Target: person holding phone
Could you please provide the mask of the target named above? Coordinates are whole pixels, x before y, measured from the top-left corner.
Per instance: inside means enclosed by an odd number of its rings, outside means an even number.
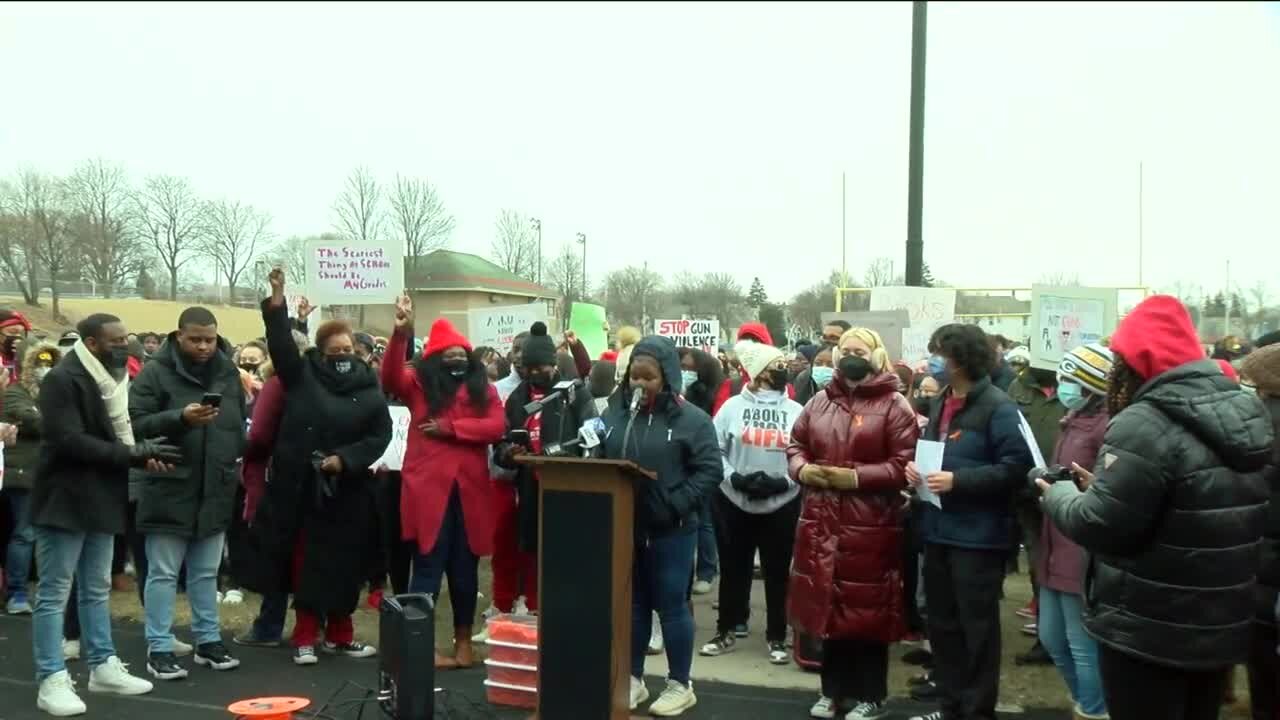
[[[148,651],[147,671],[159,680],[178,680],[189,674],[174,652],[173,615],[179,576],[185,563],[195,639],[194,664],[216,670],[232,670],[240,664],[222,641],[218,612],[217,583],[227,531],[231,524],[238,485],[237,463],[245,448],[246,397],[229,343],[219,335],[217,319],[206,307],[184,309],[173,332],[130,386],[130,413],[135,429],[146,435],[164,435],[181,447],[186,461],[171,473],[147,475],[143,481],[136,514],[137,531],[144,536],[148,570],[144,589]]]

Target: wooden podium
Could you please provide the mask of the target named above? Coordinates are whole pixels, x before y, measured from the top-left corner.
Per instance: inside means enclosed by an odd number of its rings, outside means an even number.
[[[654,476],[628,461],[535,456],[520,456],[516,462],[534,467],[539,477],[539,530],[538,535],[539,643],[538,720],[626,720],[630,719],[631,587],[634,537],[633,528],[636,483],[644,483]]]

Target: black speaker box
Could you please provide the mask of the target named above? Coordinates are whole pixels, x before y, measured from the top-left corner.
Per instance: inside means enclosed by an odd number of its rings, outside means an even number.
[[[424,594],[403,594],[384,598],[380,608],[379,695],[383,709],[395,720],[432,720],[434,712],[434,605],[431,596]]]

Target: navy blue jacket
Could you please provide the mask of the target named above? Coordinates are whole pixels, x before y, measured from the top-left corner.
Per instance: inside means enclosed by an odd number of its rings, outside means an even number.
[[[707,499],[723,480],[722,456],[711,419],[705,412],[680,398],[681,380],[679,360],[674,344],[667,338],[652,336],[643,339],[633,350],[630,358],[647,355],[657,359],[664,375],[665,389],[651,406],[641,406],[624,449],[623,443],[630,414],[630,366],[626,371],[621,385],[611,398],[603,416],[606,429],[604,451],[606,458],[631,460],[641,467],[656,472],[659,479],[644,484],[638,492],[636,511],[636,535],[641,538],[696,531],[698,516]]]
[[[1020,430],[1020,415],[1016,404],[987,378],[974,385],[967,395],[966,402],[949,424],[942,469],[955,473],[953,491],[941,495],[941,510],[928,503],[920,503],[920,523],[924,542],[977,549],[1008,550],[1015,520],[1012,509],[1016,493],[1027,481],[1027,474],[1035,462]],[[944,400],[949,394],[949,390],[931,402],[929,422],[922,439],[937,441]]]

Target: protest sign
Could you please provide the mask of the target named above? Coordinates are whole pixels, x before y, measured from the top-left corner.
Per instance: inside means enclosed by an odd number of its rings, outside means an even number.
[[[569,328],[584,345],[592,358],[596,358],[608,348],[608,325],[606,315],[606,309],[602,306],[586,303],[574,302],[571,308]]]
[[[1085,344],[1098,342],[1114,330],[1117,320],[1117,291],[1113,288],[1052,287],[1035,285],[1032,289],[1032,320],[1036,324],[1031,340],[1032,367],[1047,370],[1055,370],[1066,352]]]
[[[828,312],[821,313],[821,320],[825,324],[838,320],[843,320],[855,328],[861,327],[873,330],[880,334],[890,358],[896,360],[902,357],[903,349],[902,340],[905,332],[911,326],[907,310],[893,310],[889,311]]]
[[[932,288],[901,286],[888,286],[872,288],[869,307],[873,311],[906,310],[911,324],[901,335],[902,353],[895,358],[911,364],[927,359],[929,355],[927,344],[933,333],[942,326],[955,321],[956,290],[949,288]]]
[[[656,334],[671,338],[675,343],[677,347],[685,347],[698,349],[715,354],[721,340],[719,320],[698,319],[694,320],[685,319],[683,320],[660,320],[655,322]]]
[[[338,240],[313,240],[306,244],[306,289],[308,298],[314,303],[321,305],[351,305],[392,304],[404,288],[403,259],[399,241],[392,241],[382,245],[359,245]]]
[[[534,322],[547,323],[546,304],[539,302],[519,305],[468,310],[468,338],[475,347],[492,347],[506,355],[511,349],[514,336],[529,331]]]
[[[381,466],[385,466],[387,470],[397,472],[402,470],[410,427],[410,412],[407,407],[399,406],[392,406],[388,408],[392,422],[393,429],[391,442],[381,458],[373,464],[372,469],[376,470]]]

